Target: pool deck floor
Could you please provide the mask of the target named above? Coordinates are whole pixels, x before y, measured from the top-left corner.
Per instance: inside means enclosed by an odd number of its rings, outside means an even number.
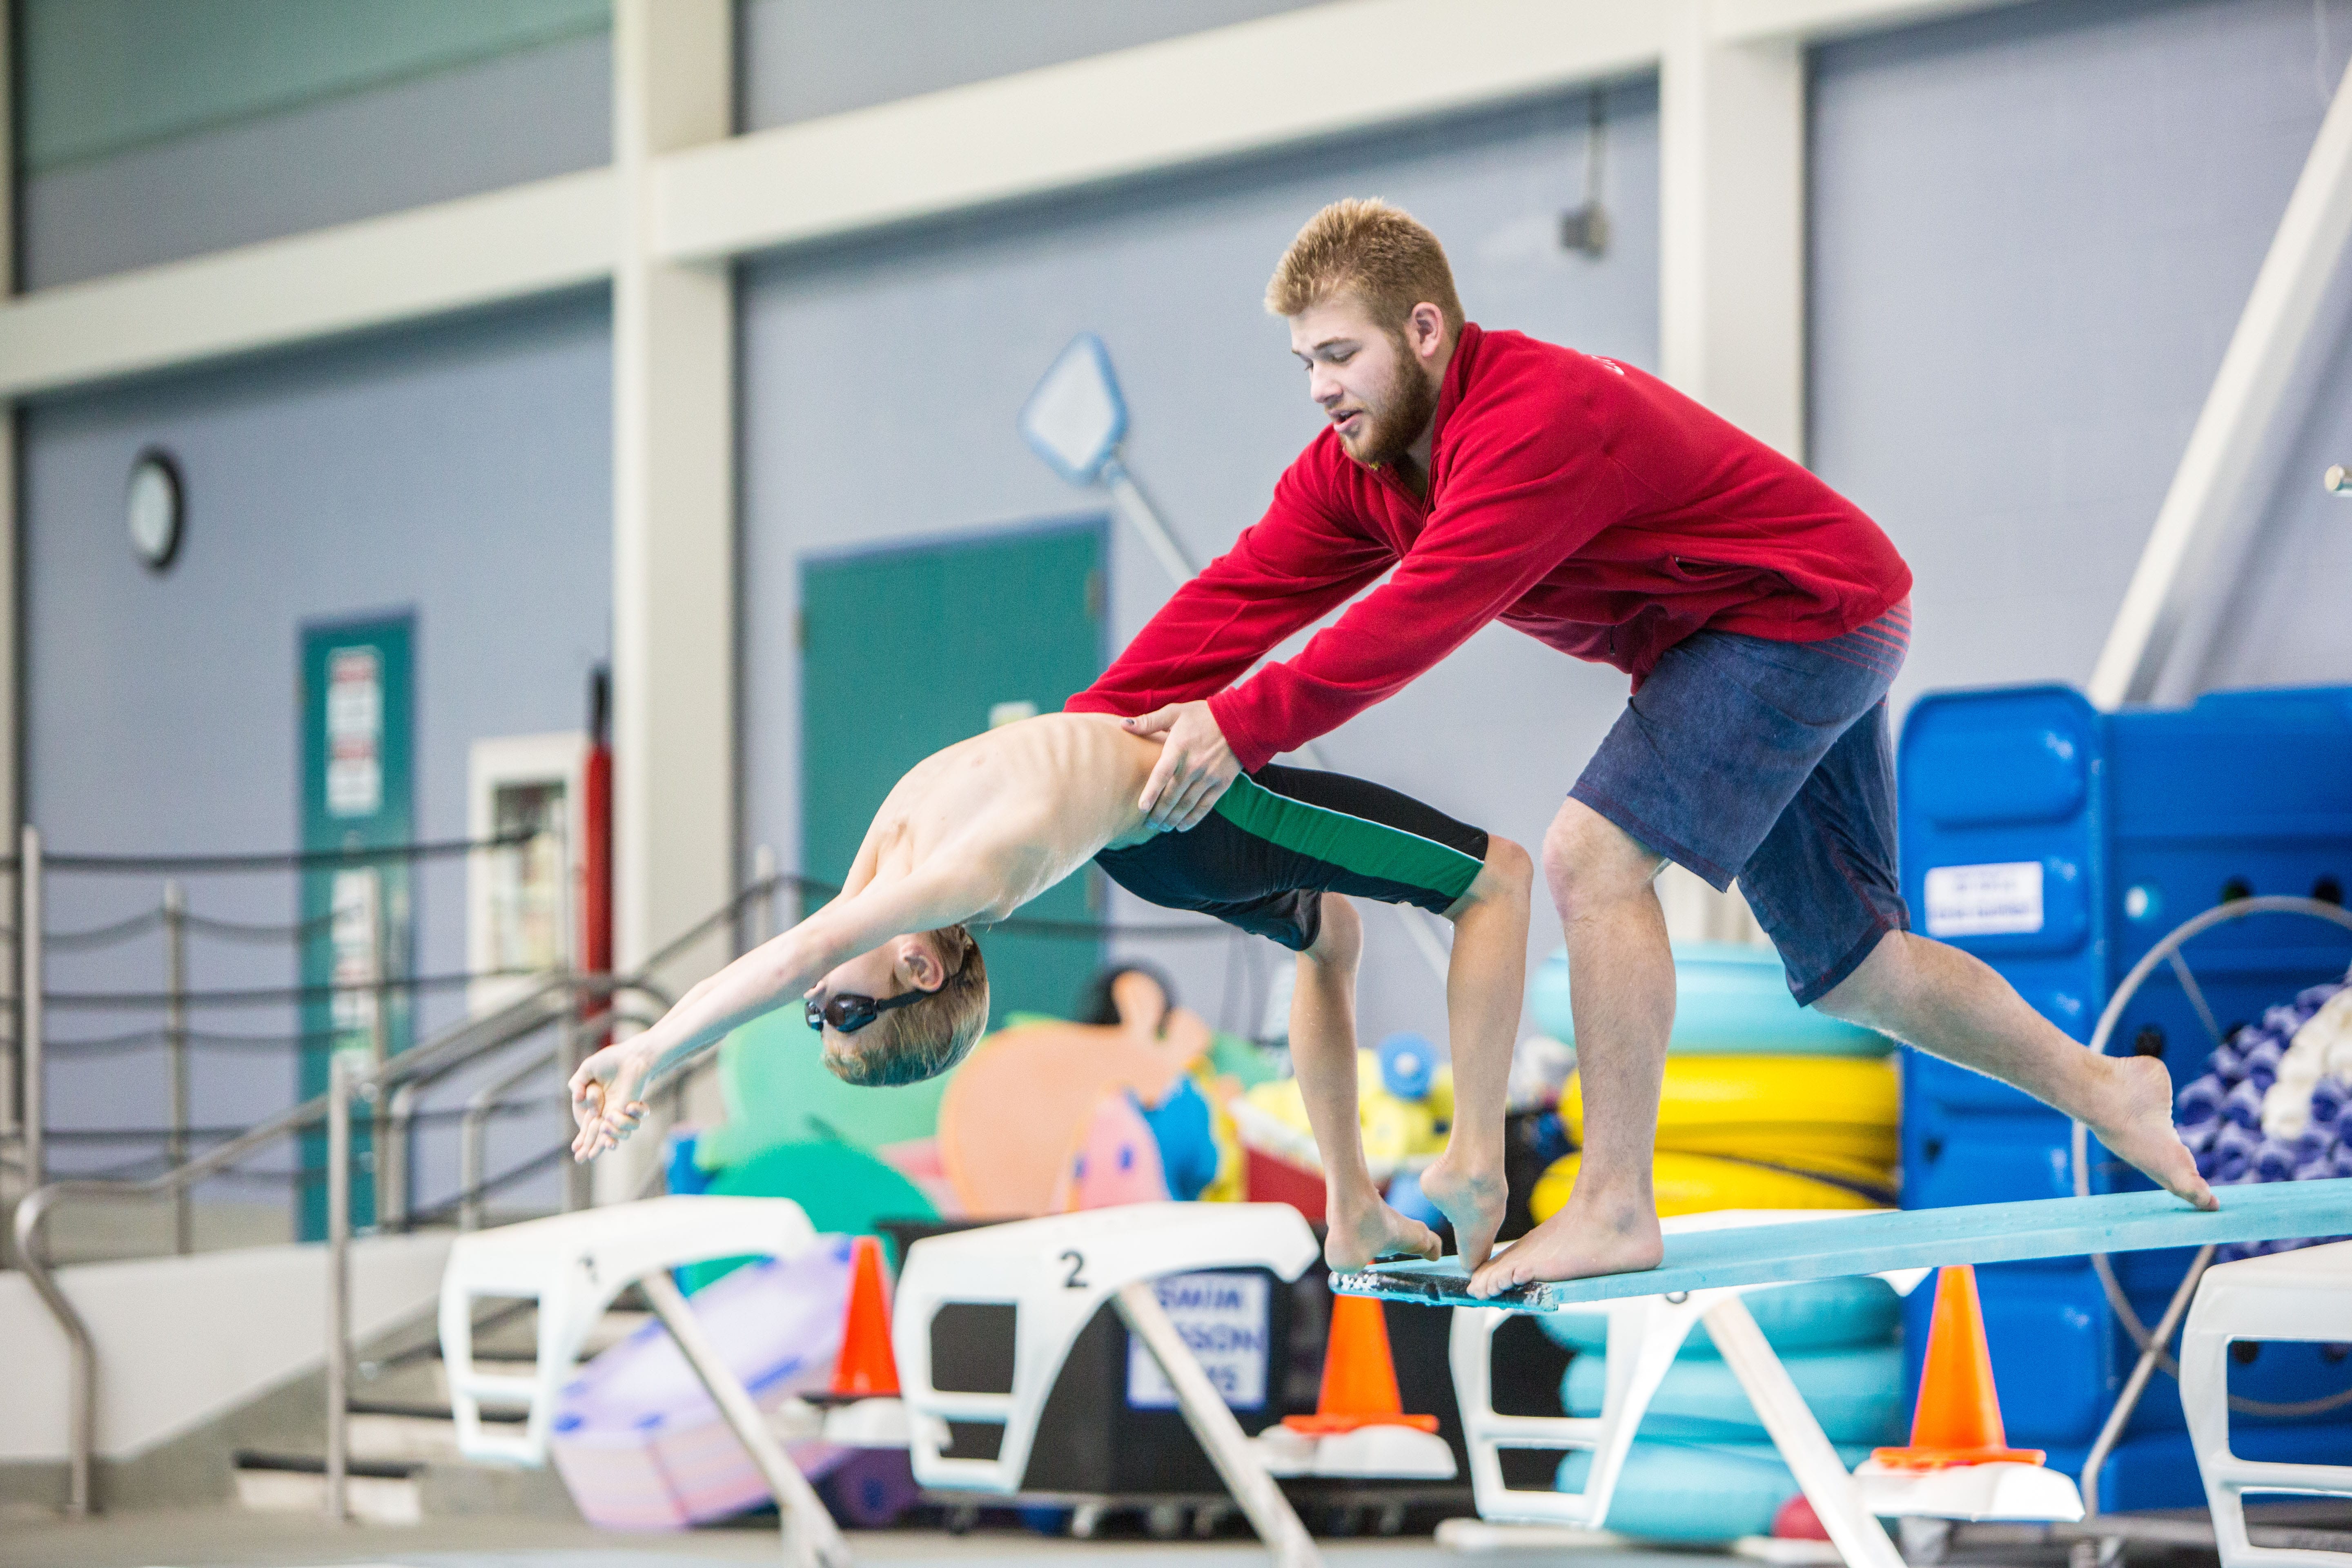
[[[0,1514],[0,1568],[695,1568],[712,1563],[778,1563],[778,1536],[772,1525],[655,1535],[623,1535],[569,1522],[496,1516],[433,1521],[413,1527],[330,1526],[304,1516],[218,1509],[130,1512],[74,1522],[30,1510]],[[1269,1557],[1251,1542],[1072,1541],[1003,1530],[956,1536],[932,1531],[852,1532],[851,1542],[860,1563],[882,1568],[1141,1568],[1147,1556],[1181,1568],[1266,1568]],[[1443,1550],[1427,1537],[1318,1542],[1332,1568],[1430,1568],[1476,1562]],[[1576,1568],[1724,1568],[1728,1557],[1647,1551],[1578,1551]],[[1562,1553],[1507,1553],[1502,1563],[1559,1563]]]

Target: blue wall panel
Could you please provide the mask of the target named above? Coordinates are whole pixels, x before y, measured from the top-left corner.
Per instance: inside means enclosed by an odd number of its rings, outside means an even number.
[[[297,625],[310,619],[413,605],[416,613],[416,823],[427,839],[465,837],[467,746],[477,737],[582,728],[588,671],[610,647],[610,332],[602,301],[575,299],[513,315],[35,405],[25,417],[27,811],[56,851],[190,852],[298,847]],[[62,1057],[52,1065],[51,1120],[68,1127],[158,1125],[166,1107],[160,1054]],[[135,453],[152,444],[179,458],[187,494],[184,543],[168,573],[152,574],[131,556],[123,519],[123,487]],[[290,1055],[209,1052],[196,1075],[198,1124],[247,1121],[289,1104],[294,1081]],[[421,971],[463,970],[463,869],[445,860],[419,873]],[[161,949],[152,935],[129,948],[55,955],[49,979],[58,990],[154,988],[162,984]],[[52,879],[52,927],[81,929],[154,903],[154,879],[60,875]],[[195,878],[188,896],[198,913],[289,922],[298,911],[293,877]],[[195,985],[287,985],[296,975],[290,949],[205,942],[194,948]],[[263,1033],[294,1028],[291,1009],[208,1011],[196,1023],[217,1031]],[[154,1023],[153,1017],[53,1012],[53,1037],[84,1037]],[[59,1165],[107,1163],[134,1151],[59,1148]],[[457,998],[445,992],[422,1009],[426,1028],[449,1018]],[[445,1150],[426,1168],[451,1170]]]
[[[1811,119],[1811,450],[1817,470],[1877,516],[1916,571],[1915,643],[1897,703],[1933,687],[2087,678],[2352,44],[2352,4],[2330,0],[2047,0],[1824,47],[1814,55]],[[2229,685],[2352,679],[2352,648],[2317,588],[2352,570],[2352,536],[2316,494],[2318,468],[2352,456],[2352,381],[2340,365],[2317,395],[2328,426],[2288,473],[2293,530],[2258,555],[2244,630],[2217,667]]]
[[[608,36],[595,33],[216,125],[31,172],[22,182],[17,216],[23,288],[42,288],[304,231],[609,163],[611,152],[611,54]]]

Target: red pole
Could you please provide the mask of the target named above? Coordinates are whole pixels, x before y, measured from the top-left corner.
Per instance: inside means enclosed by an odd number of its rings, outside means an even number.
[[[597,973],[610,973],[614,963],[613,871],[612,753],[609,742],[609,673],[600,666],[592,676],[590,725],[591,745],[584,766],[583,794],[586,841],[583,847],[581,948],[583,970]]]

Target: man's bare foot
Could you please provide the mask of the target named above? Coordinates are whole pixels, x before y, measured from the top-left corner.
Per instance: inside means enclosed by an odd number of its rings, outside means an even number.
[[[1451,1144],[1420,1176],[1421,1192],[1447,1217],[1455,1233],[1456,1250],[1465,1268],[1475,1271],[1487,1261],[1495,1237],[1506,1215],[1507,1182],[1499,1163],[1482,1171],[1469,1161],[1457,1161],[1454,1148]]]
[[[1656,1268],[1663,1256],[1662,1236],[1655,1213],[1645,1194],[1630,1201],[1596,1195],[1589,1199],[1580,1185],[1561,1210],[1496,1255],[1472,1276],[1469,1289],[1472,1296],[1486,1299],[1522,1284],[1643,1270]]]
[[[1442,1256],[1442,1246],[1435,1233],[1421,1222],[1408,1218],[1374,1195],[1363,1202],[1327,1202],[1328,1234],[1325,1251],[1327,1263],[1334,1271],[1362,1269],[1381,1258],[1411,1255],[1433,1260]]]
[[[2196,1170],[2194,1158],[2180,1141],[2173,1123],[2173,1095],[2169,1076],[2159,1061],[2149,1057],[2099,1058],[2108,1070],[2104,1087],[2096,1092],[2083,1119],[2105,1147],[2177,1196],[2200,1209],[2212,1210],[2220,1206],[2214,1193]]]

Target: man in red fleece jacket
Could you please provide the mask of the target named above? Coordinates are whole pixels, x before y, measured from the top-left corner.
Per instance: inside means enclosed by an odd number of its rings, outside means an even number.
[[[1265,516],[1170,601],[1072,710],[1118,714],[1164,745],[1140,801],[1153,825],[1181,831],[1203,821],[1235,779],[1390,696],[1496,618],[1575,658],[1615,666],[1633,680],[1628,707],[1573,787],[1543,840],[1543,868],[1566,933],[1588,1141],[1569,1205],[1474,1276],[1480,1296],[1525,1282],[1654,1267],[1662,1253],[1651,1178],[1657,1110],[1675,999],[1674,964],[1653,880],[1670,858],[1723,889],[1735,878],[1780,954],[1795,998],[2000,1079],[2085,1121],[2113,1152],[2199,1207],[2216,1203],[2171,1127],[2169,1078],[2154,1059],[2091,1057],[1974,957],[1910,932],[1896,875],[1892,754],[1885,697],[1908,644],[1910,572],[1872,520],[1801,467],[1636,368],[1466,321],[1436,237],[1386,203],[1345,200],[1315,216],[1286,252],[1267,291],[1330,424],[1280,479]],[[1433,1170],[1454,1207],[1502,1200],[1501,1171]],[[1273,647],[1394,569],[1291,659],[1247,673]]]

